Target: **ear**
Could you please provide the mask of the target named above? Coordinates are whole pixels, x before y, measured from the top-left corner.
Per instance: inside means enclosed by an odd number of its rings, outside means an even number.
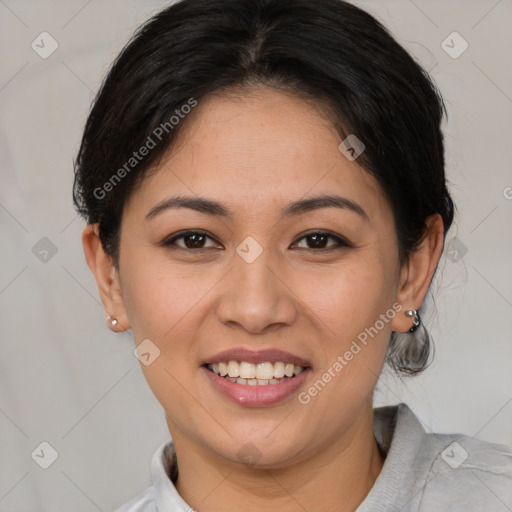
[[[82,234],[82,240],[86,261],[96,280],[102,302],[105,308],[107,323],[112,330],[117,332],[124,331],[130,328],[130,324],[126,313],[118,271],[114,265],[112,257],[106,254],[101,243],[99,236],[99,223],[87,225]],[[108,320],[109,316],[117,320],[117,325],[112,325]]]
[[[400,280],[398,289],[397,300],[405,309],[393,318],[391,325],[393,330],[399,332],[407,332],[412,326],[411,318],[405,315],[405,311],[412,309],[419,309],[427,293],[443,249],[444,237],[443,221],[440,215],[436,213],[428,217],[425,222],[426,228],[423,238],[417,250],[411,253],[408,263],[403,266],[400,273]]]

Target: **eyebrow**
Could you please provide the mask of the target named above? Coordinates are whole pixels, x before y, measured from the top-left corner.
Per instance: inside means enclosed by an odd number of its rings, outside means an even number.
[[[205,198],[200,197],[178,196],[174,196],[165,199],[158,203],[149,211],[144,220],[148,221],[166,211],[171,209],[186,208],[194,210],[204,214],[221,217],[229,219],[233,219],[233,213],[225,206],[218,202]],[[281,219],[296,215],[299,215],[323,208],[337,208],[354,212],[369,222],[369,217],[365,211],[360,205],[349,199],[336,195],[325,195],[325,194],[295,201],[286,206],[281,212]]]

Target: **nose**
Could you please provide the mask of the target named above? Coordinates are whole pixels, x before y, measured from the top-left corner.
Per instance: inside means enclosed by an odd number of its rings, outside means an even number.
[[[285,273],[278,263],[270,261],[270,251],[264,251],[253,263],[248,263],[235,254],[234,267],[225,278],[216,309],[217,318],[223,323],[231,327],[238,327],[252,334],[263,334],[280,327],[289,326],[295,322],[297,315],[297,298],[293,292],[293,284],[289,275]]]

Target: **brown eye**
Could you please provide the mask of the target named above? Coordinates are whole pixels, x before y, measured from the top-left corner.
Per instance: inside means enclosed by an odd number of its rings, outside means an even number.
[[[303,249],[303,248],[317,250],[328,250],[343,247],[349,247],[350,245],[346,241],[339,237],[329,233],[319,232],[312,232],[302,237],[297,245],[298,248]],[[306,246],[299,246],[302,240],[306,240]],[[335,244],[328,245],[328,239],[334,240]]]
[[[203,232],[199,231],[188,231],[177,235],[163,242],[163,246],[170,247],[175,246],[176,248],[188,250],[187,249],[193,250],[196,249],[205,249],[209,247],[218,247],[214,244],[206,247],[205,243],[209,240],[213,240],[210,236]],[[179,240],[183,240],[182,244],[175,243]]]

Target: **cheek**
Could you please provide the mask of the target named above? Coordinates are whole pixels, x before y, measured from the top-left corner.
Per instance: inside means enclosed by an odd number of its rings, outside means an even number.
[[[184,390],[190,386],[190,378],[197,370],[198,355],[195,351],[193,340],[201,320],[198,316],[201,312],[202,301],[212,286],[208,273],[201,273],[201,278],[197,279],[197,272],[179,270],[168,262],[159,261],[153,257],[150,264],[142,264],[143,260],[149,262],[149,258],[138,258],[134,255],[126,269],[126,274],[131,277],[127,280],[125,303],[136,345],[147,339],[151,340],[158,355],[147,367],[141,361],[141,368],[147,382],[155,397],[166,411],[182,411],[181,418],[185,423],[193,421],[188,412],[190,405],[190,398]],[[186,429],[186,425],[182,425],[182,430]]]
[[[172,336],[173,332],[180,329],[181,320],[185,318],[194,308],[211,287],[210,280],[210,273],[201,271],[198,279],[198,268],[184,269],[184,265],[173,265],[169,260],[162,256],[139,250],[139,255],[134,251],[125,266],[125,272],[128,278],[123,285],[124,301],[134,335],[136,340],[153,337],[162,341]]]
[[[371,394],[385,361],[391,329],[391,321],[395,313],[392,308],[396,295],[396,265],[392,250],[384,254],[373,247],[345,259],[344,265],[339,265],[330,272],[321,271],[309,281],[309,287],[304,283],[302,292],[317,321],[317,329],[321,334],[321,339],[317,340],[317,352],[322,352],[321,363],[318,368],[317,378],[327,379],[331,382],[313,407],[323,408],[329,403],[337,403],[346,407],[367,399]],[[335,415],[341,412],[338,407],[333,407],[330,413]],[[316,389],[311,389],[313,394],[317,393]]]
[[[396,293],[395,269],[392,263],[371,251],[360,253],[327,271],[323,268],[308,274],[308,279],[301,278],[300,284],[297,289],[297,293],[330,330],[332,334],[340,335],[338,339],[346,341],[358,335],[359,332],[372,325],[392,306]]]

